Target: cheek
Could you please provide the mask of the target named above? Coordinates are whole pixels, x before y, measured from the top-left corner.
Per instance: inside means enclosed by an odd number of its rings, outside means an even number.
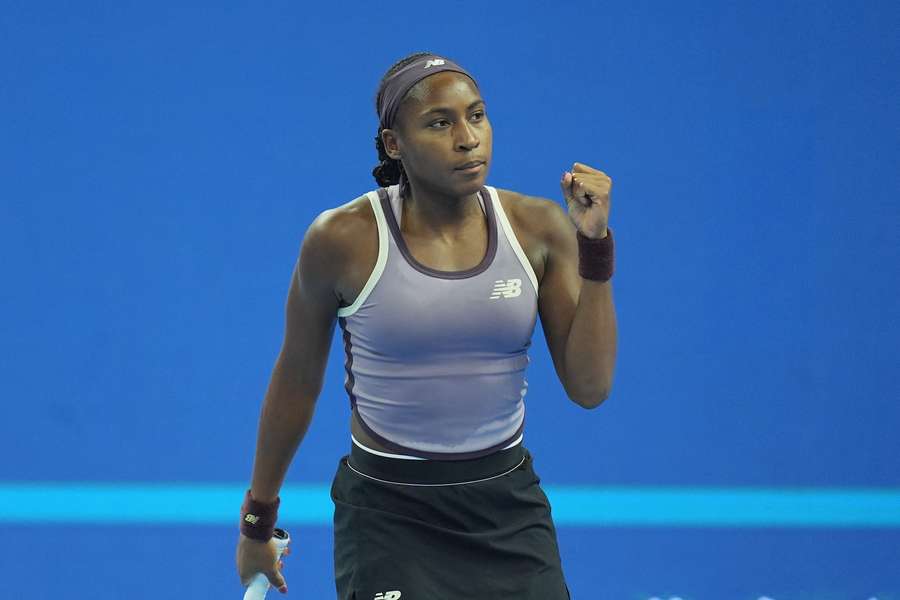
[[[482,140],[483,143],[487,143],[489,146],[492,142],[492,136],[493,132],[490,122],[486,122],[483,129]]]
[[[481,138],[481,147],[483,152],[488,155],[489,159],[492,152],[492,133],[490,130]]]
[[[433,171],[436,164],[441,164],[446,160],[438,150],[426,143],[417,143],[414,151],[410,151],[403,159],[404,167],[407,171],[411,170],[418,173]]]
[[[416,164],[428,165],[445,161],[443,148],[437,144],[431,144],[425,143],[417,146],[416,157]]]

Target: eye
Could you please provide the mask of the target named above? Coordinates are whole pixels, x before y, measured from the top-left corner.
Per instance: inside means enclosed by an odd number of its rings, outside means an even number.
[[[471,116],[475,120],[481,120],[484,118],[485,114],[483,111],[478,111]]]
[[[439,119],[439,120],[432,122],[429,126],[429,127],[434,128],[439,128],[434,126],[439,125],[443,123],[449,124],[449,121],[446,119]]]

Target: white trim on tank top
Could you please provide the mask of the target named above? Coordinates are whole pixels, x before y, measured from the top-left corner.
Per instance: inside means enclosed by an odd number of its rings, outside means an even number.
[[[376,455],[389,458],[408,460],[429,460],[424,458],[400,454],[388,453],[370,448],[364,445],[355,438],[351,432],[351,439],[354,444],[363,450]],[[517,438],[501,450],[506,450],[513,447],[521,442],[524,434],[520,434]]]
[[[498,217],[507,239],[513,249],[528,277],[531,282],[536,295],[538,294],[538,282],[532,266],[520,244],[502,207],[497,190],[492,186],[485,186],[489,191],[495,209],[495,213]]]
[[[353,303],[346,307],[338,308],[337,317],[345,317],[354,314],[365,301],[381,277],[387,263],[389,243],[388,238],[389,234],[386,219],[380,207],[380,201],[377,191],[371,191],[366,193],[375,215],[378,233],[378,255],[375,266],[364,286]]]

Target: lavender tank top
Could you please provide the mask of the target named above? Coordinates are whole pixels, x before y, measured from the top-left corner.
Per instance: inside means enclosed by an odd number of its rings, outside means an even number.
[[[480,264],[465,271],[439,271],[421,264],[411,255],[400,233],[402,210],[398,184],[366,193],[376,217],[379,242],[377,262],[363,289],[352,304],[337,311],[345,348],[345,388],[366,432],[390,450],[418,458],[459,459],[478,457],[503,448],[521,438],[524,425],[527,355],[536,321],[538,283],[534,272],[509,223],[494,186],[483,186],[478,197],[488,225],[488,248]]]

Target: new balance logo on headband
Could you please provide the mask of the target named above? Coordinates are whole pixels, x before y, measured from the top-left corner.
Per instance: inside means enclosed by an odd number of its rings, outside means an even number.
[[[522,280],[517,278],[516,279],[500,280],[496,280],[492,293],[489,299],[512,298],[519,296],[521,293]]]
[[[393,591],[390,591],[376,594],[374,600],[399,600],[401,597],[401,592],[397,590]]]
[[[443,59],[431,59],[426,62],[424,69],[426,69],[432,66],[440,66],[445,64],[445,60]]]

